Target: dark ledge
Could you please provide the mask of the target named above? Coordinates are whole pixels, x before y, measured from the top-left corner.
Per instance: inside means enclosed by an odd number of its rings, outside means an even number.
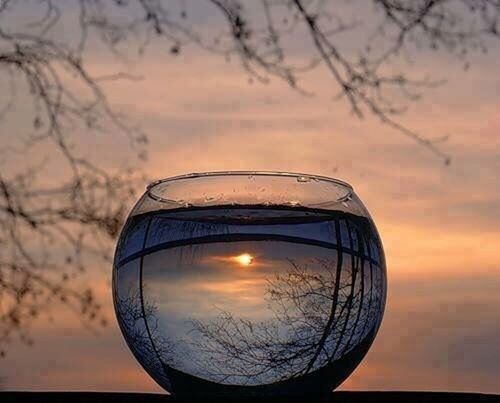
[[[139,393],[110,393],[88,392],[0,392],[0,403],[21,403],[25,402],[32,403],[77,403],[81,402],[90,403],[162,403],[169,402],[173,403],[179,401],[167,395]],[[323,399],[314,399],[320,401],[328,402],[355,403],[360,402],[365,403],[405,403],[472,402],[500,402],[500,395],[473,393],[431,392],[358,392],[340,391],[335,392]],[[269,402],[291,402],[291,399],[245,399],[239,401],[256,403]],[[300,399],[301,402],[313,403],[313,399]]]

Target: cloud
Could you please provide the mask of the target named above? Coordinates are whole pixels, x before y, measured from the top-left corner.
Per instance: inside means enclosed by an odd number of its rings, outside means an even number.
[[[425,276],[410,276],[393,281],[389,290],[389,297],[387,309],[380,332],[366,360],[356,372],[352,380],[346,382],[345,388],[380,388],[383,384],[385,389],[460,390],[491,392],[497,391],[495,381],[500,375],[499,351],[496,347],[500,330],[496,306],[500,303],[500,298],[496,291],[500,285],[498,269],[487,276],[471,273],[459,279],[451,277],[445,282],[440,276],[436,279],[431,275]]]
[[[407,69],[421,74],[422,65],[436,77],[447,77],[449,82],[431,92],[401,117],[401,122],[430,137],[451,134],[441,148],[452,155],[452,165],[446,169],[431,153],[368,115],[361,121],[350,115],[347,103],[330,101],[338,89],[326,72],[314,71],[304,84],[317,92],[315,97],[304,97],[275,79],[269,85],[251,84],[237,63],[226,64],[216,56],[189,48],[177,58],[171,57],[160,46],[153,48],[132,69],[145,76],[141,82],[113,82],[106,85],[111,103],[148,132],[151,141],[150,160],[139,166],[152,177],[164,177],[188,172],[232,169],[285,170],[338,176],[351,183],[373,216],[381,234],[387,256],[389,279],[389,300],[381,331],[365,361],[345,384],[344,388],[369,389],[449,389],[499,392],[498,319],[500,269],[497,251],[500,239],[500,157],[499,80],[495,55],[478,56],[471,72],[462,74],[456,62],[421,53],[419,65]],[[1,373],[8,388],[131,390],[160,390],[133,359],[114,322],[98,337],[82,328],[76,316],[60,307],[54,307],[55,322],[49,323],[42,317],[33,330],[37,342],[31,349],[14,341],[10,346]],[[76,132],[80,152],[97,159],[107,168],[120,169],[122,160],[130,158],[128,139],[115,133],[99,136],[83,131]],[[114,316],[109,287],[110,267],[93,267],[87,282],[97,289],[108,319]],[[20,95],[19,105],[2,128],[2,133],[18,133],[28,129],[26,100]],[[87,60],[96,76],[123,67],[95,51]],[[197,287],[192,303],[202,288],[227,287],[218,277]],[[55,161],[47,173],[47,180],[58,178],[60,167]],[[19,161],[31,158],[23,154],[8,169],[20,168]],[[35,149],[34,159],[45,153],[45,149]],[[201,15],[196,15],[197,20],[211,23]],[[2,142],[10,141],[16,136],[4,136]]]

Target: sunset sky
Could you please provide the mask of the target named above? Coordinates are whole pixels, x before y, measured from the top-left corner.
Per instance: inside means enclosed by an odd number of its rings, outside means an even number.
[[[500,46],[491,42],[489,53],[471,55],[471,68],[466,72],[458,61],[441,53],[413,52],[413,65],[400,64],[406,71],[447,81],[442,85],[425,91],[421,100],[412,104],[400,121],[429,137],[451,136],[441,146],[453,159],[449,167],[426,149],[367,115],[362,121],[354,116],[345,101],[332,99],[339,89],[327,71],[319,69],[305,76],[303,85],[315,93],[306,97],[275,78],[268,85],[252,82],[236,61],[227,64],[221,57],[190,46],[174,57],[157,42],[153,42],[142,57],[129,62],[125,67],[143,79],[103,83],[112,105],[145,130],[150,140],[148,161],[136,162],[125,137],[119,133],[87,134],[83,129],[77,135],[82,152],[109,170],[120,170],[128,160],[151,178],[161,178],[192,172],[224,170],[269,170],[301,172],[335,177],[350,183],[373,216],[384,245],[388,274],[388,300],[380,332],[363,362],[341,386],[343,390],[446,390],[500,393],[500,261],[498,250],[500,243],[500,79],[498,72]],[[84,329],[78,317],[61,306],[53,306],[54,321],[50,323],[42,316],[33,326],[34,346],[27,346],[14,339],[8,347],[7,356],[0,362],[0,389],[47,390],[162,391],[133,358],[114,319],[110,285],[111,267],[92,267],[86,277],[102,302],[111,325],[96,332]],[[27,95],[19,94],[16,107],[0,124],[0,143],[13,141],[9,133],[22,133],[26,127]],[[87,50],[89,69],[100,75],[123,69],[123,64],[98,47]],[[26,155],[9,159],[10,169],[21,169],[26,162]],[[48,178],[57,178],[57,160],[48,167]],[[308,53],[306,44],[297,52],[298,59]],[[371,8],[361,13],[369,22]],[[0,85],[0,101],[6,85],[4,81]],[[69,36],[74,33],[71,27],[66,27]]]

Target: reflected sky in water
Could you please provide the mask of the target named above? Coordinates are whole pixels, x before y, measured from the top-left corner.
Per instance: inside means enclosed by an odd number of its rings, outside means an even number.
[[[136,356],[152,376],[168,390],[176,390],[176,384],[195,377],[218,384],[248,386],[271,385],[277,382],[295,382],[310,373],[318,378],[317,387],[335,386],[349,374],[366,352],[374,337],[381,320],[385,298],[385,269],[379,248],[380,242],[370,222],[365,218],[342,212],[334,212],[301,222],[287,217],[279,222],[268,219],[269,211],[256,212],[260,221],[251,223],[227,222],[227,218],[237,214],[236,210],[218,213],[225,220],[224,224],[211,219],[210,224],[198,218],[177,217],[176,213],[160,212],[132,218],[124,230],[117,254],[115,295],[118,317],[127,340]],[[145,331],[152,342],[147,349],[134,345],[145,342],[136,336],[138,325],[142,335]],[[132,320],[121,312],[144,309],[142,314]],[[278,218],[283,212],[272,210]],[[207,216],[213,217],[213,211],[206,211]]]

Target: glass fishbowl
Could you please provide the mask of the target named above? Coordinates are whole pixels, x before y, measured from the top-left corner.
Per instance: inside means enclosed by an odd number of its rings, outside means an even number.
[[[297,173],[236,171],[187,174],[158,181],[151,184],[132,210],[123,228],[116,249],[113,272],[113,294],[116,313],[123,334],[135,357],[156,382],[169,392],[181,398],[312,397],[328,394],[348,377],[368,351],[380,326],[386,299],[386,266],[381,241],[370,215],[349,184],[332,178]]]

